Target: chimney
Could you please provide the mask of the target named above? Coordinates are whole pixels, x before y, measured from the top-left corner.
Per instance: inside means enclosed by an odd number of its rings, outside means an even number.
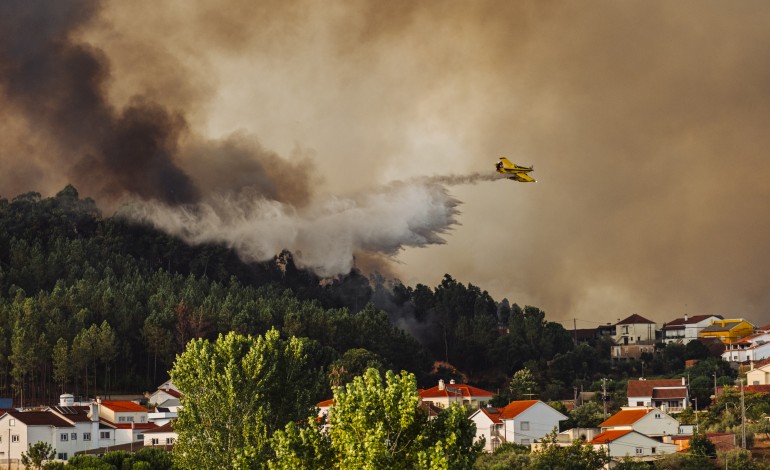
[[[438,384],[438,389],[441,390],[445,390],[445,384],[443,379],[439,379]]]
[[[454,379],[450,379],[450,385],[454,385],[456,383]]]
[[[688,385],[686,383],[686,378],[684,377],[681,378],[682,384],[684,386]]]
[[[688,321],[688,316],[686,312],[684,315],[684,320],[685,322]]]

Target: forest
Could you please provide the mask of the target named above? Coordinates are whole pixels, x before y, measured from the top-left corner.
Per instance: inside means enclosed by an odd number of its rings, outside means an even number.
[[[571,398],[577,390],[600,390],[601,379],[609,377],[609,393],[623,394],[627,378],[644,373],[642,363],[611,364],[608,338],[578,343],[562,325],[546,320],[545,312],[534,306],[521,306],[506,299],[496,300],[479,287],[458,282],[448,273],[435,288],[420,284],[412,287],[376,274],[366,277],[356,270],[334,279],[323,279],[296,266],[291,253],[283,252],[264,263],[245,263],[229,247],[213,244],[193,246],[117,213],[104,218],[93,199],[81,198],[74,187],[68,186],[51,198],[30,192],[0,202],[0,395],[13,398],[16,406],[52,403],[63,392],[88,397],[117,393],[150,391],[165,380],[176,357],[191,339],[214,339],[229,332],[257,336],[275,328],[283,336],[308,339],[309,367],[326,377],[315,398],[319,400],[331,397],[331,386],[345,384],[368,368],[414,372],[419,386],[432,387],[438,378],[453,378],[499,393],[501,402],[527,394],[546,400]],[[707,357],[708,351],[674,346],[645,361],[647,374],[671,375],[682,374],[684,359]],[[729,382],[733,373],[714,361],[700,373],[691,370],[694,392],[708,396],[711,377],[716,369],[721,381]],[[513,376],[524,368],[528,372],[524,385]]]

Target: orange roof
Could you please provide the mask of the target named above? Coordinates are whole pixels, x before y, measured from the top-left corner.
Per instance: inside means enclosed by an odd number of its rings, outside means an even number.
[[[590,444],[605,444],[613,441],[633,431],[634,430],[629,429],[624,430],[614,430],[606,431],[594,437]]]
[[[651,409],[645,408],[637,408],[635,409],[625,409],[618,412],[599,425],[599,427],[627,426],[631,425],[643,417],[651,411]]]
[[[131,401],[116,401],[102,400],[101,405],[115,412],[148,412],[148,409],[138,404]]]
[[[653,389],[658,388],[686,387],[686,384],[683,384],[681,378],[677,379],[663,379],[641,380],[629,380],[627,384],[627,397],[635,397],[652,396]]]
[[[510,419],[514,418],[522,412],[529,408],[540,400],[521,400],[519,401],[514,401],[505,406],[501,411],[500,419]]]
[[[501,423],[501,415],[502,409],[498,408],[490,407],[481,407],[480,409],[492,422],[497,424]]]
[[[448,397],[454,398],[457,397],[469,398],[476,397],[490,397],[494,396],[494,393],[475,387],[465,384],[446,384],[443,390],[439,389],[438,385],[431,388],[419,391],[420,395],[422,399]]]
[[[320,402],[316,404],[316,407],[320,408],[329,407],[333,405],[334,405],[334,399],[332,398],[333,399],[328,399]]]

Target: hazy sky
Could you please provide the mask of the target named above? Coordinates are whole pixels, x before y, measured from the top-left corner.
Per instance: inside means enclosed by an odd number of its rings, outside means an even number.
[[[435,286],[445,273],[489,291],[493,297],[544,308],[548,318],[587,328],[638,313],[659,323],[690,313],[744,317],[760,325],[770,323],[770,121],[770,3],[763,1],[363,1],[96,1],[5,1],[0,8],[0,194],[8,198],[32,189],[50,196],[70,182],[109,212],[122,206],[192,240],[222,239],[257,259],[285,247],[300,252],[304,264],[329,275],[349,268],[354,253],[359,264],[388,270],[406,283]],[[503,154],[518,163],[535,166],[536,185],[484,178]]]

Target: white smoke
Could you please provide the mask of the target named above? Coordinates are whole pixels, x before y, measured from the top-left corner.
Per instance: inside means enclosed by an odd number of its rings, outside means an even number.
[[[266,261],[285,249],[292,252],[298,266],[310,269],[320,276],[329,277],[350,272],[356,254],[367,253],[392,257],[406,247],[420,247],[445,243],[444,236],[457,222],[459,201],[450,195],[445,185],[468,183],[500,179],[493,175],[472,174],[465,176],[438,176],[393,183],[370,192],[344,197],[331,195],[319,198],[300,208],[289,204],[266,199],[248,191],[242,191],[234,196],[214,196],[199,204],[185,207],[174,207],[157,202],[135,201],[124,207],[121,213],[135,219],[145,221],[166,232],[180,237],[189,243],[221,242],[236,250],[243,259],[251,261]]]

